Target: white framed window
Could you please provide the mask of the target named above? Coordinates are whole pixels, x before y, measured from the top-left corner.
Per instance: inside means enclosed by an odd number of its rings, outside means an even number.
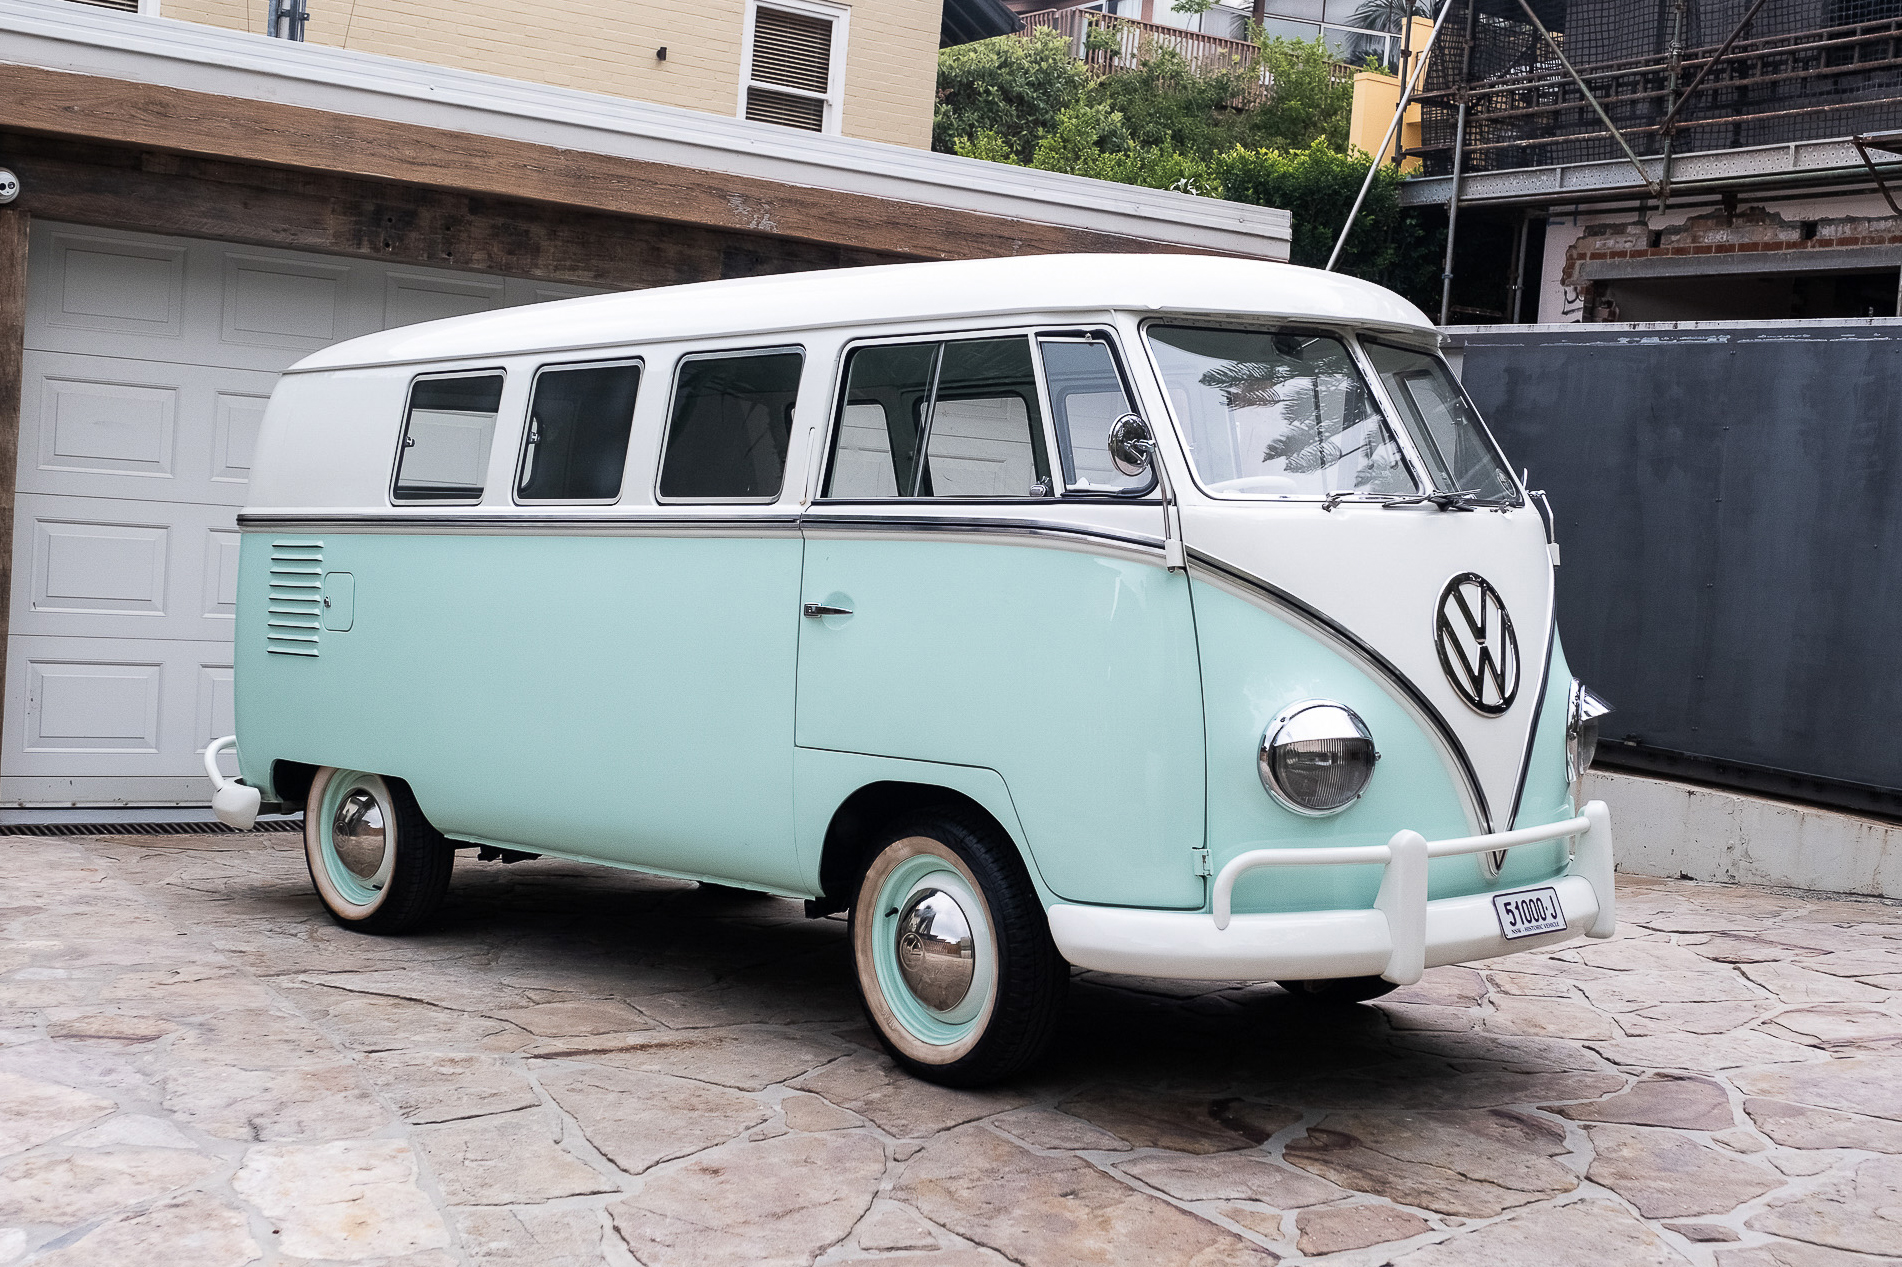
[[[849,8],[814,0],[754,0],[748,5],[743,46],[739,113],[743,119],[835,134],[840,130]]]

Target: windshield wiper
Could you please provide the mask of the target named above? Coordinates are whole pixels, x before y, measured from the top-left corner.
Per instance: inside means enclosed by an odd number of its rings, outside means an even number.
[[[1327,495],[1322,504],[1323,511],[1331,511],[1349,498],[1377,503],[1384,507],[1406,506],[1430,503],[1442,510],[1454,510],[1469,511],[1476,506],[1497,506],[1509,504],[1506,499],[1480,496],[1478,490],[1433,491],[1416,494],[1375,493],[1356,490],[1342,490]]]
[[[1348,498],[1384,504],[1399,504],[1416,503],[1422,500],[1421,497],[1410,495],[1370,492],[1359,490],[1341,490],[1329,494],[1323,499],[1322,507],[1323,511],[1332,511]]]
[[[1470,511],[1476,505],[1497,505],[1496,499],[1479,497],[1478,490],[1462,490],[1442,491],[1436,490],[1408,496],[1396,496],[1382,500],[1383,507],[1389,507],[1430,503],[1442,510]]]

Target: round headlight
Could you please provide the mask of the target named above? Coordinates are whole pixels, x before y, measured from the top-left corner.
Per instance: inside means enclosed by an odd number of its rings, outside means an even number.
[[[1567,780],[1575,783],[1592,764],[1599,738],[1599,719],[1613,710],[1611,706],[1575,678],[1570,691],[1566,736],[1567,746]]]
[[[1266,728],[1258,751],[1258,768],[1263,785],[1276,799],[1295,812],[1314,817],[1344,810],[1362,795],[1378,758],[1369,729],[1355,712],[1341,704],[1311,699],[1294,705],[1280,713]]]

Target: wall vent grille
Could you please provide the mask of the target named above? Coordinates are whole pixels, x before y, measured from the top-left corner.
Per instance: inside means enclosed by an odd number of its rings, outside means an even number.
[[[267,612],[267,652],[312,657],[319,655],[323,566],[323,541],[307,539],[278,539],[272,545]]]
[[[761,7],[754,10],[752,57],[743,115],[749,120],[816,131],[825,131],[827,100],[832,75],[831,56],[835,24],[820,18]]]

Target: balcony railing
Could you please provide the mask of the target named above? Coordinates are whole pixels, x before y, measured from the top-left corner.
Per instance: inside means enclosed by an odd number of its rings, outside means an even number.
[[[1201,73],[1253,67],[1260,55],[1255,44],[1092,10],[1072,8],[1044,10],[1021,15],[1026,37],[1041,29],[1055,30],[1071,42],[1074,53],[1097,76],[1133,66],[1141,57],[1144,46],[1170,48],[1181,54],[1191,67]],[[1088,32],[1096,28],[1116,37],[1115,49],[1089,48]]]
[[[1022,37],[1028,38],[1043,30],[1053,30],[1070,42],[1073,54],[1091,74],[1099,76],[1134,67],[1149,49],[1168,48],[1180,54],[1193,70],[1204,74],[1236,69],[1252,70],[1260,60],[1260,49],[1253,43],[1082,8],[1040,10],[1022,15]],[[1264,69],[1236,104],[1254,104],[1266,98],[1272,87],[1272,76]],[[1358,67],[1341,61],[1332,62],[1329,77],[1337,82],[1349,82]],[[1093,48],[1089,35],[1093,30],[1107,32],[1115,41],[1113,47],[1103,47],[1106,41],[1098,40]]]

